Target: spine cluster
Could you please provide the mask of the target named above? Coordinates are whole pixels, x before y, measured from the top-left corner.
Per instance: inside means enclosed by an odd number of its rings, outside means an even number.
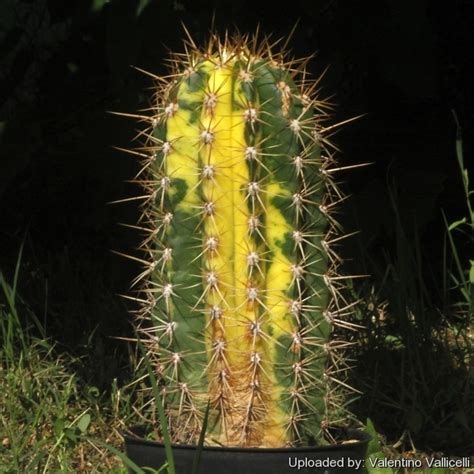
[[[330,105],[318,98],[317,82],[307,80],[304,60],[288,60],[266,40],[241,37],[221,41],[214,35],[203,51],[190,40],[186,44],[186,53],[172,57],[173,72],[168,78],[155,78],[157,85],[151,116],[136,116],[148,124],[141,134],[143,146],[130,151],[141,158],[142,166],[137,178],[144,189],[141,221],[135,226],[143,232],[143,271],[134,282],[138,290],[140,330],[163,386],[163,396],[174,441],[194,443],[201,429],[205,407],[209,400],[211,409],[207,441],[233,446],[279,447],[306,443],[318,439],[340,406],[346,365],[339,352],[348,344],[334,337],[352,307],[340,294],[344,279],[335,273],[339,262],[332,245],[342,238],[332,210],[344,198],[333,181],[334,163],[328,135],[333,127],[324,127]]]

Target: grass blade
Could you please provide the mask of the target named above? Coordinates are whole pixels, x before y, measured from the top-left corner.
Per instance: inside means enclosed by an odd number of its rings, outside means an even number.
[[[22,243],[21,243],[18,256],[14,275],[12,288],[13,296],[17,295],[16,294],[17,285],[20,267],[23,250],[25,239],[23,239]]]
[[[146,474],[144,470],[142,469],[119,450],[114,447],[100,440],[86,436],[83,437],[92,443],[97,445],[108,450],[120,458],[120,459],[127,467],[131,469],[137,474]]]
[[[209,413],[210,405],[210,401],[208,401],[204,417],[203,424],[200,434],[197,447],[196,453],[193,462],[192,470],[191,474],[197,474],[198,472],[200,461],[205,439],[205,435],[207,428]]]
[[[150,380],[152,385],[152,389],[159,417],[165,451],[168,464],[168,474],[176,474],[171,444],[171,440],[168,429],[166,417],[163,406],[161,396],[156,378],[154,374],[148,357],[143,346],[138,338],[138,344],[144,360]]]

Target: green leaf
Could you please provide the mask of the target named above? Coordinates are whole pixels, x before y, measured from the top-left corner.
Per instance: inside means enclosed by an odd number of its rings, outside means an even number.
[[[474,284],[474,260],[470,260],[471,268],[470,266],[469,276],[469,280],[471,284]]]
[[[448,231],[451,231],[456,228],[463,224],[465,224],[467,220],[466,221],[466,217],[463,218],[463,219],[456,221],[448,226]]]
[[[87,394],[93,398],[99,398],[100,396],[100,391],[97,387],[93,386],[89,386],[87,390]]]
[[[390,334],[386,336],[384,340],[386,344],[390,345],[391,344],[395,347],[399,348],[403,348],[404,346],[403,341],[400,336],[390,335]]]
[[[64,419],[60,418],[58,418],[54,421],[53,425],[53,429],[55,436],[59,438],[63,433],[64,431],[64,425],[65,427]]]
[[[146,7],[149,3],[150,0],[139,0],[138,3],[136,10],[136,17],[139,18],[141,14]]]
[[[91,416],[87,413],[80,418],[80,419],[77,424],[77,428],[79,429],[82,434],[86,433],[88,427],[89,427],[91,420]]]
[[[460,168],[463,169],[463,142],[461,137],[460,137],[456,139],[456,153]],[[460,136],[460,131],[459,127],[457,131]]]
[[[78,440],[78,435],[76,431],[74,429],[70,428],[65,428],[63,432],[63,439],[65,438],[75,444]]]
[[[371,437],[371,439],[368,444],[367,455],[372,455],[370,454],[381,452],[381,447],[379,439],[379,436],[371,419],[369,418],[368,417],[366,424],[366,431]]]
[[[93,0],[91,6],[91,11],[94,13],[100,12],[106,4],[110,2],[110,0]]]

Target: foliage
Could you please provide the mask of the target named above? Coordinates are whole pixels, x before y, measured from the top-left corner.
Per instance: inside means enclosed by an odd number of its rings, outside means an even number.
[[[409,433],[416,447],[456,453],[469,453],[472,449],[474,393],[472,327],[472,316],[469,275],[460,262],[452,233],[461,226],[467,226],[466,218],[447,226],[456,273],[450,272],[447,262],[447,250],[442,265],[441,281],[436,281],[426,268],[433,270],[432,262],[427,261],[416,229],[410,232],[402,222],[397,187],[393,183],[388,192],[391,204],[390,214],[396,223],[393,251],[384,251],[385,262],[381,263],[362,249],[361,253],[367,273],[373,274],[373,281],[359,287],[361,302],[357,320],[366,328],[358,333],[360,345],[354,356],[359,362],[353,376],[354,383],[364,394],[356,411],[359,416],[369,416],[384,433],[391,433],[393,441],[405,432]],[[456,142],[460,167],[463,173],[464,190],[469,197],[467,173],[463,166],[459,134]],[[436,282],[439,293],[435,299],[428,286],[430,277]],[[452,304],[454,291],[450,291],[446,282],[450,277],[454,283],[453,290],[460,291],[462,301],[457,295]],[[473,237],[465,233],[469,240]]]
[[[83,385],[71,366],[78,363],[70,357],[58,355],[53,345],[46,338],[33,335],[31,324],[41,325],[36,317],[21,301],[17,293],[18,278],[20,266],[19,263],[11,286],[0,272],[0,384],[2,388],[0,395],[0,472],[33,472],[44,473],[75,472],[104,472],[103,468],[110,468],[113,473],[113,466],[119,465],[95,445],[85,441],[84,435],[91,433],[117,443],[117,432],[110,432],[110,421],[115,418],[115,426],[118,427],[112,403],[98,393],[95,387]],[[117,397],[117,390],[112,395],[112,400]]]
[[[462,294],[463,301],[458,303],[459,314],[463,314],[465,323],[472,328],[474,328],[474,260],[469,260],[469,265],[463,266],[455,242],[455,232],[460,233],[467,241],[470,246],[470,249],[474,249],[474,211],[471,204],[471,197],[474,193],[474,190],[470,190],[469,181],[469,175],[464,163],[462,133],[461,128],[454,110],[453,113],[456,123],[456,156],[461,175],[464,195],[465,195],[468,217],[464,217],[448,225],[446,218],[443,213],[444,218],[448,231],[448,236],[451,250],[454,260],[455,271],[449,273],[455,286]]]

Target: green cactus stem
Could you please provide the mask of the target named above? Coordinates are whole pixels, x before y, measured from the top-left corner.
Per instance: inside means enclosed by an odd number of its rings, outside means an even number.
[[[348,343],[335,339],[336,329],[351,308],[340,296],[342,278],[336,275],[338,259],[330,245],[340,230],[331,212],[342,197],[332,178],[332,150],[324,123],[328,118],[329,104],[318,97],[317,82],[307,80],[304,60],[289,60],[266,40],[239,36],[222,41],[214,34],[204,51],[188,40],[185,54],[173,56],[171,77],[156,78],[157,85],[152,117],[136,116],[149,123],[141,135],[147,139],[142,146],[133,150],[144,162],[138,178],[146,191],[139,228],[146,232],[142,248],[146,255],[143,272],[136,278],[143,306],[139,314],[139,326],[149,354],[163,385],[163,398],[174,442],[193,443],[198,438],[208,400],[211,408],[207,442],[233,446],[282,447],[322,440],[321,434],[342,407],[345,364],[338,351]]]

